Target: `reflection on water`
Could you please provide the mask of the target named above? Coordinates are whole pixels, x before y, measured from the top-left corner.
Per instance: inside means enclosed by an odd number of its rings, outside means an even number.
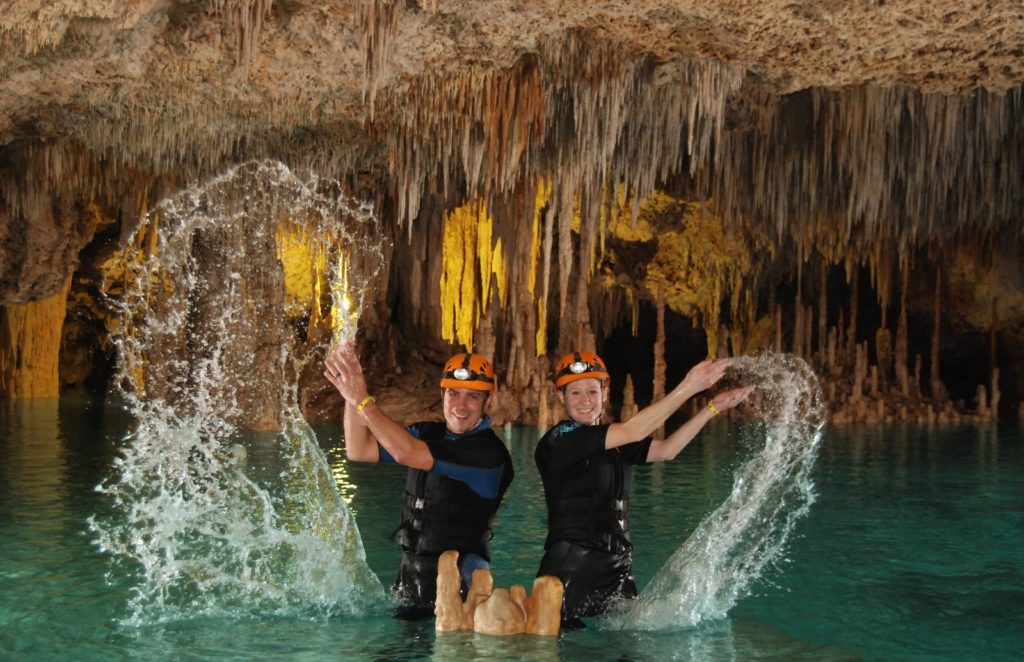
[[[91,546],[85,519],[104,503],[91,488],[108,474],[113,450],[130,424],[121,407],[63,399],[57,409],[36,403],[0,403],[0,659],[202,659],[427,660],[457,659],[664,660],[829,659],[1016,660],[1024,646],[1024,583],[1023,445],[1018,428],[970,426],[945,429],[899,426],[828,428],[813,472],[819,498],[790,543],[787,562],[761,579],[725,618],[678,630],[660,632],[589,630],[562,633],[558,638],[497,638],[466,633],[446,639],[434,633],[432,621],[409,623],[381,615],[316,617],[263,613],[222,617],[207,616],[145,626],[123,626],[131,582]],[[732,470],[743,450],[729,421],[719,420],[677,461],[655,471],[638,470],[635,484],[636,571],[643,586],[731,487]],[[495,534],[496,577],[501,584],[532,582],[544,533],[544,505],[531,454],[540,431],[516,427],[507,435],[517,470],[513,499],[499,513]],[[399,557],[388,537],[398,522],[403,471],[352,464],[347,469],[354,507],[370,565],[386,584],[393,578]],[[257,478],[275,476],[282,466],[253,439],[247,461]],[[337,430],[320,433],[333,472],[344,462]]]
[[[54,497],[62,492],[67,470],[64,456],[66,452],[61,442],[62,434],[58,399],[39,399],[16,404],[9,401],[0,401],[7,422],[6,429],[10,442],[1,444],[0,488],[9,499],[11,490],[18,490],[19,498],[25,502],[25,506],[34,512],[45,511],[55,521],[60,521],[65,504]],[[27,443],[13,443],[14,440],[32,440]]]

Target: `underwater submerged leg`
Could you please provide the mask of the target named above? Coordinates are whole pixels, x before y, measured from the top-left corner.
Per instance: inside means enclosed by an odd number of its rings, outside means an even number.
[[[562,627],[569,629],[580,629],[586,626],[578,617],[599,615],[605,611],[612,602],[623,599],[633,599],[638,595],[632,569],[631,551],[607,552],[591,549],[566,541],[558,541],[546,550],[537,575],[552,575],[560,578],[565,586],[562,613]]]

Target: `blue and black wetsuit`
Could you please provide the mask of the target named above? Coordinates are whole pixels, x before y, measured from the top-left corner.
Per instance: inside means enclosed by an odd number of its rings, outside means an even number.
[[[451,434],[443,422],[420,422],[406,428],[412,435],[426,443],[434,459],[434,467],[429,471],[408,469],[401,523],[393,537],[403,550],[403,560],[393,589],[397,598],[414,611],[432,612],[435,599],[438,557],[446,550],[457,550],[464,589],[468,586],[473,568],[488,566],[490,557],[491,522],[514,475],[511,457],[505,445],[492,429],[489,417],[485,417],[475,428],[460,435]],[[380,445],[380,462],[393,463],[395,459]]]
[[[651,441],[650,437],[609,450],[604,448],[609,425],[583,425],[571,420],[563,420],[550,429],[539,441],[535,453],[535,460],[543,482],[548,510],[548,534],[538,575],[555,575],[564,583],[563,621],[569,623],[578,617],[601,614],[614,598],[634,598],[637,593],[632,571],[631,544],[629,534],[628,505],[632,481],[632,465],[646,463]]]

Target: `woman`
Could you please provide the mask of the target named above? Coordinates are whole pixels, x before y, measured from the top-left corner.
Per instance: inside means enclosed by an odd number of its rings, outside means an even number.
[[[563,627],[582,627],[579,617],[602,614],[613,599],[637,597],[632,567],[628,512],[633,465],[673,460],[713,416],[740,403],[750,394],[750,386],[717,394],[704,408],[663,441],[648,436],[692,396],[718,383],[730,363],[728,359],[704,361],[696,365],[670,393],[623,423],[601,423],[608,394],[609,375],[603,361],[595,353],[578,351],[564,356],[555,367],[554,384],[569,416],[551,428],[539,441],[534,456],[542,478],[548,509],[548,534],[538,575],[555,575],[564,583]]]

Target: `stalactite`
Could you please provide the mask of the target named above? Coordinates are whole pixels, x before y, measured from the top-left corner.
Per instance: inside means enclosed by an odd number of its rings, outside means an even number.
[[[538,310],[535,305],[541,303],[536,295],[542,216],[548,190],[542,184],[524,186],[518,199],[520,204],[516,209],[503,212],[513,216],[509,224],[520,239],[529,234],[530,241],[510,241],[508,298],[510,303],[506,308],[506,321],[507,361],[505,381],[513,397],[518,398],[522,413],[517,419],[525,424],[533,424],[539,419],[534,398],[524,398],[522,393],[536,393],[537,389],[531,382],[537,375],[539,363],[537,357],[546,353],[538,351],[537,342],[545,336],[538,330]],[[496,352],[494,359],[500,365],[501,355]]]
[[[560,318],[563,322],[567,322],[567,316],[571,306],[569,298],[569,284],[572,273],[574,252],[573,248],[572,233],[574,189],[562,187],[559,192],[558,225],[558,236],[557,240],[558,258]],[[572,343],[571,339],[563,334],[565,328],[560,328],[560,351],[570,351],[565,343]]]
[[[28,57],[43,49],[56,46],[63,40],[68,29],[76,19],[105,19],[113,21],[123,21],[134,8],[123,0],[93,0],[88,3],[49,2],[43,3],[6,2],[0,24],[0,41],[6,42],[5,48]]]
[[[537,299],[538,312],[537,339],[538,354],[542,353],[540,348],[547,348],[547,330],[548,314],[547,305],[551,284],[551,266],[552,262],[551,255],[553,243],[553,233],[554,219],[556,215],[556,206],[550,203],[544,218],[544,229],[542,245],[542,285],[541,292]]]
[[[486,199],[515,188],[515,181],[551,176],[558,203],[559,305],[568,306],[568,283],[576,268],[580,276],[592,271],[604,246],[605,226],[600,217],[612,213],[607,191],[617,182],[624,182],[632,192],[634,204],[652,191],[657,180],[677,171],[688,148],[691,164],[710,162],[724,125],[726,99],[741,83],[741,70],[707,62],[683,61],[661,64],[632,59],[612,45],[590,39],[583,33],[570,33],[568,37],[542,46],[538,54],[525,56],[506,70],[477,75],[470,71],[453,75],[442,73],[415,81],[409,89],[379,100],[398,121],[398,129],[389,134],[389,151],[395,177],[399,222],[409,222],[416,216],[421,190],[439,180],[443,193],[456,182],[462,182],[470,193]],[[568,223],[578,223],[580,241],[574,246]],[[580,214],[568,214],[570,202]],[[403,101],[410,96],[419,100],[412,104]]]
[[[1024,163],[1024,133],[1012,118],[1020,115],[1024,94],[1019,87],[1004,94],[980,91],[968,96],[927,95],[908,88],[855,87],[838,90],[814,89],[758,105],[756,91],[743,91],[750,100],[752,118],[747,130],[725,134],[723,169],[713,177],[712,190],[727,221],[746,214],[774,222],[780,236],[789,232],[799,244],[811,242],[826,254],[861,253],[878,256],[882,246],[900,251],[927,238],[952,241],[961,227],[971,227],[974,234],[996,235],[1001,229],[1014,227],[1016,212],[1024,202],[1020,188],[1009,179]],[[814,139],[788,140],[794,118],[814,135]],[[886,296],[884,272],[878,294]],[[789,145],[784,153],[777,146]]]
[[[235,59],[238,65],[248,68],[258,47],[264,21],[270,18],[273,0],[213,0],[214,9],[224,16],[227,30],[235,35],[236,45]]]
[[[504,306],[507,274],[500,240],[492,245],[493,220],[481,201],[474,201],[455,209],[445,217],[441,262],[443,267],[440,283],[441,335],[446,341],[462,345],[471,351],[474,345],[474,334],[484,309],[489,306],[492,295],[490,285],[492,276],[497,276],[498,298]]]
[[[390,56],[397,27],[398,14],[400,2],[388,0],[363,0],[361,4],[361,21],[363,28],[361,32],[361,44],[364,56],[363,102],[368,103],[370,119],[373,118],[380,81]]]

